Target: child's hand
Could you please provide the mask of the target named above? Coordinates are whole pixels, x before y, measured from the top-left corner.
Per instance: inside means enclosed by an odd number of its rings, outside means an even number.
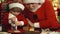
[[[22,21],[15,21],[15,25],[18,26],[23,26],[24,24],[24,22]]]
[[[18,21],[15,21],[15,25],[18,26],[22,24]]]
[[[15,17],[9,19],[13,22],[11,23],[15,23],[16,20],[17,22],[17,18]]]
[[[17,21],[17,18],[15,17],[9,19],[14,22]]]

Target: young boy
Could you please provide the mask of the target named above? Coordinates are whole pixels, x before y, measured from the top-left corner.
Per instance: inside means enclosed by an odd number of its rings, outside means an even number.
[[[23,30],[22,31],[22,26],[26,25],[27,23],[27,21],[24,17],[21,12],[22,11],[24,10],[24,6],[22,4],[18,3],[12,3],[10,4],[9,5],[9,11],[10,9],[9,13],[5,13],[4,17],[5,15],[4,19],[3,24],[7,26],[4,27],[8,30],[7,31],[11,29],[11,26],[16,27],[14,26],[19,26],[16,28],[22,32]]]

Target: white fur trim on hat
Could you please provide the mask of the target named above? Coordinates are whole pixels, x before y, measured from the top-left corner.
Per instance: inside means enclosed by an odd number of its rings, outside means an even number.
[[[42,5],[45,1],[46,0],[40,0],[40,2]]]
[[[24,3],[44,3],[46,1],[44,0],[23,0]]]
[[[17,7],[23,10],[24,10],[25,6],[24,8],[23,4],[17,3],[13,3],[9,4],[9,9],[11,9],[15,7]]]
[[[23,0],[24,3],[39,3],[39,0]]]

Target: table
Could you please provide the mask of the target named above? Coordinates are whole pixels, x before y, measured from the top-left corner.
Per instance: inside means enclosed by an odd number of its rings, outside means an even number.
[[[10,32],[8,33],[15,34],[40,34],[40,32],[35,32],[31,31],[28,31],[24,32],[20,33],[22,32]]]
[[[0,34],[10,34],[12,33],[4,32],[0,32]]]

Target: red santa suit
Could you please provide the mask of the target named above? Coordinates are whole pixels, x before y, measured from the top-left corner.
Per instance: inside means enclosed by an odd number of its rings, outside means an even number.
[[[35,12],[32,12],[28,10],[26,8],[24,12],[25,14],[24,14],[29,20],[35,24],[35,27],[40,27],[40,28],[60,28],[60,24],[58,22],[56,18],[56,16],[53,7],[50,1],[47,0],[41,0],[42,2],[40,2],[41,4],[40,7]],[[27,1],[24,1],[25,3],[29,3],[28,0]],[[35,15],[35,17],[33,17]],[[34,18],[36,18],[35,20]],[[37,23],[38,21],[39,23]],[[30,3],[32,3],[30,2]],[[36,17],[37,17],[37,18]]]
[[[5,26],[7,30],[10,30],[11,28],[11,23],[9,23],[9,18],[8,20],[9,16],[9,13],[5,13],[4,18],[3,24],[7,25]],[[27,24],[27,21],[22,14],[18,14],[20,15],[16,16],[19,22],[20,21],[23,21],[23,23],[21,22],[22,24],[22,26]],[[24,30],[20,27],[18,27],[18,30],[22,30],[20,29]],[[13,23],[12,26],[15,26]],[[12,16],[11,14],[10,16]]]
[[[9,12],[10,13],[5,13],[4,16],[4,20],[2,24],[5,25],[5,28],[7,31],[11,29],[11,26],[15,26],[15,24],[13,24],[11,20],[10,19],[10,18],[15,17],[16,17],[16,22],[18,20],[21,24],[21,25],[17,27],[19,31],[20,30],[22,33],[23,31],[23,27],[20,27],[26,25],[27,25],[27,21],[21,13],[20,14],[16,16]],[[11,3],[13,4],[9,4],[9,9],[16,7],[18,7],[23,10],[24,10],[24,6],[22,4],[18,3]]]

